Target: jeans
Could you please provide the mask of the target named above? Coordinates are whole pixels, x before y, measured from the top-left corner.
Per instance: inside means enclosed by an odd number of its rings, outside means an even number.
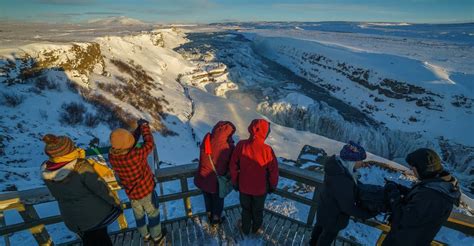
[[[253,233],[256,233],[263,223],[263,217],[264,205],[266,197],[266,194],[261,196],[256,196],[248,195],[240,192],[240,201],[242,209],[242,215],[241,213],[242,221],[242,232],[249,235],[251,228]]]
[[[112,242],[107,232],[107,227],[103,227],[99,229],[91,230],[87,231],[82,234],[82,241],[84,246],[112,246]]]
[[[323,227],[316,224],[313,229],[312,231],[311,238],[310,243],[309,241],[310,246],[330,246],[335,239],[337,238],[338,232],[339,231],[333,231],[325,230]]]
[[[210,216],[211,219],[214,220],[214,218],[221,218],[222,213],[224,206],[224,199],[220,198],[218,193],[213,194],[211,193],[203,192],[203,195],[205,203],[206,211]]]
[[[143,238],[147,237],[149,235],[154,239],[160,238],[162,232],[161,227],[159,206],[157,194],[154,190],[150,194],[143,198],[138,200],[131,200],[131,205],[136,222],[138,230]],[[146,221],[145,214],[147,215],[148,221],[148,227]]]

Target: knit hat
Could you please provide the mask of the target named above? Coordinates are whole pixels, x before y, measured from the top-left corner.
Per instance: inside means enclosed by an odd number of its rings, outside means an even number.
[[[425,148],[421,148],[407,155],[406,162],[411,166],[415,167],[421,179],[422,178],[430,178],[435,176],[443,171],[443,169],[440,158],[436,152],[430,149]]]
[[[125,129],[119,128],[115,130],[110,134],[110,142],[112,146],[113,149],[128,149],[132,148],[135,142],[135,139],[131,132]]]
[[[58,157],[66,155],[74,151],[75,149],[75,145],[74,143],[69,137],[65,136],[58,136],[51,134],[46,134],[42,139],[46,144],[44,150],[47,155],[51,157]]]
[[[367,156],[364,148],[360,145],[352,141],[348,141],[350,142],[344,146],[341,150],[340,153],[340,158],[347,161],[360,161],[365,160]]]

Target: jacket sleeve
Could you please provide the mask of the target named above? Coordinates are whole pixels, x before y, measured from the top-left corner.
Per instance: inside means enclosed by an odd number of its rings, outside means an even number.
[[[354,193],[354,189],[342,188],[343,189],[332,190],[333,193],[341,210],[346,214],[360,219],[367,219],[373,216],[367,211],[360,208],[356,206],[356,198]],[[337,185],[339,187],[354,187],[353,181],[348,178],[342,178],[338,180]]]
[[[150,128],[148,124],[144,124],[142,125],[141,126],[141,132],[144,140],[144,144],[139,148],[136,149],[137,152],[141,157],[146,158],[150,153],[153,150],[154,142],[153,136],[151,132]]]
[[[403,228],[409,230],[411,226],[422,224],[426,219],[431,217],[428,215],[424,215],[424,211],[430,211],[429,207],[433,205],[428,202],[430,199],[421,192],[415,193],[417,194],[412,194],[408,200],[404,204],[400,199],[390,204],[392,211],[392,226],[396,229],[400,229],[400,233]]]
[[[108,187],[107,183],[93,170],[92,166],[84,165],[86,166],[82,174],[82,178],[83,182],[88,189],[96,195],[104,200],[108,203],[113,206],[118,206],[120,205],[120,201],[117,196],[116,197]]]
[[[241,145],[242,144],[238,143],[231,156],[229,167],[231,178],[232,183],[234,186],[238,185],[238,181],[239,175],[240,165]]]
[[[271,159],[269,163],[268,164],[269,178],[270,186],[275,189],[277,187],[278,183],[279,174],[278,161],[276,157],[272,148],[270,148],[271,152]]]
[[[136,145],[139,140],[139,139],[141,135],[141,129],[139,125],[135,130],[134,129],[133,135],[135,139],[135,143],[134,146]]]

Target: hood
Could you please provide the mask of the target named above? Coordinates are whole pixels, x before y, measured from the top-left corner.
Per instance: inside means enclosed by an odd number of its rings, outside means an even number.
[[[248,130],[250,134],[250,139],[255,140],[264,141],[267,137],[269,133],[270,127],[270,123],[267,121],[263,119],[254,119],[251,123],[248,128]]]
[[[236,130],[235,126],[230,122],[228,121],[219,121],[214,127],[212,130],[212,133],[207,133],[204,137],[201,145],[204,150],[205,154],[208,155],[212,154],[212,145],[216,145],[222,146],[224,142],[232,145],[233,141],[232,137]],[[212,144],[211,143],[212,140]]]
[[[461,193],[459,188],[457,179],[452,176],[448,173],[444,173],[441,177],[433,179],[425,180],[420,183],[421,186],[434,190],[443,194],[445,198],[446,198],[452,202],[457,206],[459,206],[460,202]]]
[[[41,168],[42,174],[42,178],[45,180],[58,182],[63,180],[67,177],[73,172],[78,160],[76,159],[74,160],[69,162],[69,163],[58,169],[51,171],[46,168],[46,162],[42,164]]]
[[[211,134],[211,138],[213,142],[217,142],[221,143],[222,142],[226,142],[230,143],[233,142],[232,137],[236,130],[235,126],[230,122],[228,121],[219,121],[214,127],[212,130]]]

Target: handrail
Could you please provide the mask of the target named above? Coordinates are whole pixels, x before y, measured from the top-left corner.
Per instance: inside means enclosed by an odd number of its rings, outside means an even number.
[[[20,223],[0,227],[0,237],[15,232],[30,229],[33,233],[33,229],[38,227],[61,222],[62,219],[60,215],[51,216],[43,218],[39,218],[34,210],[33,205],[54,201],[55,200],[46,187],[42,187],[21,191],[16,191],[0,194],[0,213],[6,210],[14,209],[19,211],[23,211],[27,210],[35,215],[30,219]],[[275,194],[294,201],[310,206],[306,224],[311,227],[315,218],[317,202],[316,201],[317,187],[322,184],[324,177],[324,173],[305,170],[287,164],[279,163],[279,175],[284,178],[296,181],[309,186],[315,187],[312,197],[308,198],[279,188],[275,191]],[[192,211],[190,197],[200,195],[201,191],[197,189],[189,190],[187,186],[187,179],[193,176],[197,168],[197,163],[193,163],[183,165],[164,168],[160,169],[156,176],[158,182],[166,182],[176,180],[180,180],[181,188],[181,192],[163,195],[161,193],[158,198],[160,202],[165,202],[183,199],[185,206],[187,216],[192,216]],[[444,226],[460,231],[469,235],[474,235],[474,218],[460,213],[453,212]],[[389,231],[390,226],[372,219],[361,222],[367,225],[380,229],[385,233]],[[130,202],[124,202],[121,206],[125,209],[130,208]]]

